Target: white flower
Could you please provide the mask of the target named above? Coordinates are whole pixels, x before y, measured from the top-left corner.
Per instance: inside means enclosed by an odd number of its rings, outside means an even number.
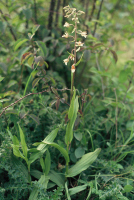
[[[75,65],[72,65],[71,70],[73,74],[75,71]]]
[[[86,39],[87,35],[87,32],[85,31],[83,32],[81,32],[81,36],[85,37]]]
[[[83,44],[80,40],[79,42],[76,42],[76,46],[83,46],[84,42]]]
[[[64,27],[69,27],[71,25],[67,22],[65,22]]]
[[[78,17],[74,18],[71,19],[73,20],[78,20]]]
[[[72,60],[74,60],[74,56],[70,55],[69,58]]]
[[[65,64],[66,66],[69,61],[69,58],[65,59],[63,61]]]
[[[69,36],[67,32],[61,37],[63,37],[68,38]]]

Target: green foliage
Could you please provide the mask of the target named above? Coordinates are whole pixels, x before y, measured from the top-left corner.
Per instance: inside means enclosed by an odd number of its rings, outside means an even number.
[[[60,200],[71,199],[96,200],[100,199],[107,200],[134,200],[134,187],[133,182],[134,178],[133,155],[134,131],[133,114],[134,84],[133,67],[134,63],[133,58],[133,11],[134,2],[131,0],[118,1],[118,0],[97,1],[75,0],[69,1],[70,8],[77,8],[71,13],[71,18],[64,18],[63,6],[68,6],[68,0],[62,4],[60,0],[52,1],[35,1],[27,0],[21,1],[13,0],[3,1],[0,4],[0,97],[0,200],[21,200],[25,199],[38,200]],[[73,26],[77,20],[73,14],[78,10],[79,23],[77,23],[77,39],[75,35],[76,28],[72,34]],[[62,37],[65,30],[64,23],[71,23],[66,30],[71,37],[66,40]],[[74,43],[79,41],[85,44],[76,50]],[[75,65],[75,76],[71,71],[71,65]],[[63,65],[68,56],[70,60],[67,66]],[[79,10],[85,11],[85,15],[80,15]],[[87,35],[87,37],[82,36],[82,34]],[[73,16],[76,20],[72,20]]]

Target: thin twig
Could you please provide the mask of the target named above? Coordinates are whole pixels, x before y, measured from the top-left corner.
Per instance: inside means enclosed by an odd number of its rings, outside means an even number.
[[[30,93],[19,99],[13,103],[12,103],[3,109],[2,113],[0,114],[0,118],[1,116],[8,108],[13,106],[20,101],[27,97],[31,95],[37,94],[41,94],[45,92],[47,92],[47,90],[42,91],[37,93]]]
[[[1,14],[3,19],[6,21],[9,28],[10,32],[12,35],[15,41],[17,40],[17,38],[11,26],[8,22],[8,21],[4,15],[1,9],[0,8],[0,12]]]
[[[93,0],[93,3],[91,13],[88,20],[91,21],[96,7],[96,1],[98,0]]]
[[[8,108],[13,106],[18,103],[18,102],[31,95],[37,94],[41,94],[45,92],[49,92],[49,90],[43,90],[43,91],[35,93],[30,93],[19,99],[13,103],[12,103],[3,109],[3,110],[0,115],[1,118],[2,115]],[[57,91],[61,91],[70,90],[70,89],[65,88],[63,89],[56,89]],[[53,91],[51,86],[50,85],[50,89],[52,92],[53,93],[60,99],[60,97]],[[65,104],[69,106],[70,106],[65,100],[64,102]]]
[[[93,33],[93,37],[95,34],[97,29],[98,21],[99,20],[102,7],[103,1],[105,0],[102,0],[100,4],[99,10],[97,16],[97,21],[96,21]]]

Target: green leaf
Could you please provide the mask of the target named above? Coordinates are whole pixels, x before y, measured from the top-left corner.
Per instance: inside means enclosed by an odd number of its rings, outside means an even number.
[[[0,83],[4,78],[5,77],[0,77]]]
[[[17,82],[16,80],[15,80],[10,80],[8,84],[8,88],[18,83]]]
[[[70,196],[80,192],[86,189],[87,187],[86,183],[85,185],[79,186],[69,189],[69,192]]]
[[[19,127],[19,123],[18,125],[20,134],[21,143],[24,156],[27,158],[27,146],[25,140],[24,134],[20,126]]]
[[[29,40],[27,39],[22,39],[24,40],[20,39],[16,41],[14,47],[14,51],[16,51],[21,45],[27,41]]]
[[[133,188],[133,186],[129,185],[125,185],[124,190],[124,192],[131,192]]]
[[[75,151],[75,154],[76,158],[80,158],[84,155],[85,151],[82,147],[78,147]]]
[[[70,106],[68,113],[68,117],[70,120],[73,116],[74,110],[74,106],[75,96],[76,92],[74,87],[74,91],[73,95]]]
[[[65,187],[67,198],[69,200],[71,200],[68,189],[67,182],[65,183]]]
[[[63,186],[64,188],[65,180],[65,176],[56,172],[52,170],[49,171],[51,172],[47,175],[49,176],[51,181],[55,183],[60,187]]]
[[[9,134],[11,139],[12,139],[13,144],[10,145],[13,147],[13,152],[15,156],[20,157],[24,159],[25,159],[25,158],[21,152],[20,153],[19,146],[19,140],[18,139],[15,135],[13,136],[9,130],[7,130]]]
[[[46,42],[53,39],[53,37],[45,37],[43,40],[43,42]]]
[[[48,145],[45,143],[49,142],[47,143],[51,142],[49,143],[54,142],[52,141],[56,138],[58,130],[60,129],[58,128],[57,128],[54,130],[42,141],[44,144],[40,144],[37,148],[37,150],[43,151],[42,150]]]
[[[34,57],[32,55],[28,60],[27,62],[29,66],[32,66],[34,59]]]
[[[45,160],[45,175],[49,175],[48,174],[50,170],[51,164],[51,159],[49,151],[47,149],[47,152]]]
[[[47,141],[43,142],[54,147],[58,149],[64,157],[66,161],[67,164],[69,161],[69,157],[67,151],[62,147],[57,144],[52,142],[52,143]]]
[[[19,146],[13,144],[11,145],[13,148],[13,152],[15,156],[20,157],[25,160],[26,160],[22,153],[20,152],[19,147]]]
[[[37,41],[36,43],[43,54],[44,57],[47,57],[48,53],[48,50],[45,44],[46,43],[44,43],[41,41]]]
[[[119,82],[121,83],[125,83],[126,80],[127,82],[129,75],[131,75],[132,71],[131,73],[131,68],[127,68],[127,69],[122,70],[119,75]]]
[[[23,12],[27,20],[31,19],[32,15],[32,13],[31,9],[27,8],[29,9],[23,9]]]
[[[73,177],[79,174],[88,168],[96,159],[101,150],[102,149],[96,149],[94,152],[88,153],[82,156],[82,158],[72,167],[68,170],[68,172],[67,177]]]
[[[75,99],[74,101],[74,99],[75,95],[74,97],[75,93],[73,96],[69,110],[68,117],[70,120],[67,125],[66,129],[65,142],[68,146],[68,142],[70,144],[73,138],[73,129],[75,121],[76,120],[79,106],[78,99],[78,95]]]
[[[30,114],[29,117],[30,117],[39,125],[40,124],[39,117],[33,114]]]
[[[40,162],[43,172],[44,174],[45,172],[45,164],[43,158],[41,156],[40,161]]]
[[[102,43],[98,43],[93,46],[90,47],[94,50],[99,48],[97,47],[104,47],[104,44]]]
[[[34,79],[34,81],[32,83],[32,88],[34,88],[42,78],[38,78]]]
[[[34,25],[32,29],[32,34],[33,34],[39,29],[40,25]]]
[[[81,62],[83,55],[83,53],[80,59],[75,65],[75,66],[79,65],[80,61]]]
[[[75,138],[79,141],[81,141],[82,137],[82,133],[78,132],[79,133],[74,133]]]
[[[31,163],[33,163],[36,159],[40,158],[47,149],[48,148],[48,144],[44,143],[47,142],[51,142],[49,143],[53,142],[53,141],[57,135],[57,133],[59,129],[58,127],[57,129],[53,130],[39,145],[37,148],[37,151],[39,151],[34,153],[30,156],[29,161]]]

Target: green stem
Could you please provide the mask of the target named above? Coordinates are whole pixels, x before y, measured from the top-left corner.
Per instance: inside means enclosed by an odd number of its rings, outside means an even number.
[[[74,66],[76,63],[76,49],[77,35],[77,21],[75,20],[75,39],[74,37],[75,41],[74,52]],[[73,74],[71,70],[71,95],[70,102],[71,104],[71,100],[73,96],[73,89],[74,83],[75,71]],[[75,15],[75,19],[77,18],[77,15]]]

